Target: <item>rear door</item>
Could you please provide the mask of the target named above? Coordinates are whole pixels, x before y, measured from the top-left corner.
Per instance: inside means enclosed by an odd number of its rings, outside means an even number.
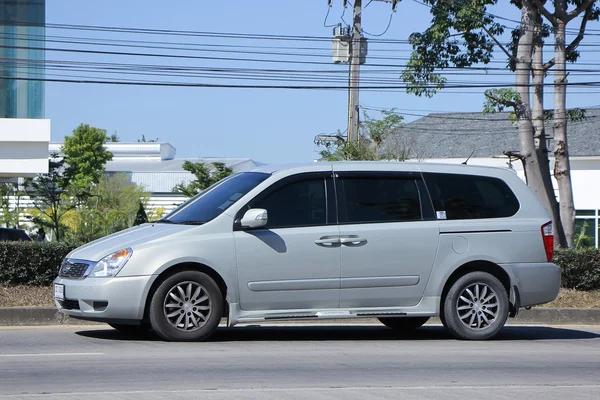
[[[342,266],[341,281],[340,308],[414,306],[420,301],[433,266],[439,239],[439,228],[421,176],[418,172],[402,173],[370,171],[366,172],[336,172],[336,181],[339,210]]]

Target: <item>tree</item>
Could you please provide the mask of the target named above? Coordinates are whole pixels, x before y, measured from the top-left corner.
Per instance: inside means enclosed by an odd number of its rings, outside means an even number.
[[[143,212],[143,204],[147,199],[147,195],[143,189],[130,182],[126,174],[118,173],[111,176],[104,175],[100,179],[98,184],[94,186],[90,195],[85,202],[78,207],[75,228],[73,234],[75,240],[87,242],[106,235],[134,226],[141,206]]]
[[[389,110],[383,109],[381,113],[383,117],[379,119],[371,118],[365,110],[363,113],[364,122],[360,123],[360,140],[356,142],[348,142],[342,135],[340,131],[328,141],[318,141],[316,144],[325,148],[320,152],[321,160],[326,161],[354,161],[363,160],[370,161],[382,159],[393,159],[402,161],[410,157],[410,151],[401,151],[399,146],[389,143],[385,151],[382,146],[384,142],[403,126],[403,116],[399,115],[394,109]]]
[[[65,190],[69,183],[68,179],[63,175],[64,167],[64,160],[59,160],[58,155],[54,154],[50,156],[49,165],[49,172],[38,176],[34,178],[26,180],[25,185],[27,193],[30,197],[38,214],[32,218],[33,224],[51,229],[54,235],[56,242],[61,240],[61,233],[64,226],[62,223],[64,216],[76,206],[67,194]]]
[[[232,169],[228,167],[223,163],[219,162],[212,162],[212,169],[208,164],[201,162],[196,162],[186,161],[182,165],[183,169],[193,174],[195,178],[193,181],[188,184],[180,183],[173,188],[173,192],[183,194],[188,197],[192,197],[213,184],[225,178],[233,173]]]
[[[64,160],[67,166],[65,172],[65,177],[70,183],[69,187],[76,198],[80,202],[84,201],[91,193],[93,185],[98,183],[104,172],[106,163],[112,159],[112,155],[104,146],[109,139],[105,130],[81,124],[73,131],[73,135],[65,137],[65,142],[61,149],[65,156]]]
[[[554,0],[554,14],[545,8],[544,2],[537,0],[533,0],[536,10],[550,22],[553,28],[554,36],[554,58],[547,63],[548,68],[554,66],[554,103],[553,132],[555,147],[554,153],[555,157],[554,177],[557,181],[560,198],[560,216],[564,229],[568,247],[574,247],[575,229],[575,212],[573,202],[573,197],[567,139],[567,115],[566,108],[567,72],[566,61],[575,62],[580,55],[576,50],[584,36],[588,20],[598,20],[600,13],[596,0]],[[570,44],[566,46],[566,25],[583,14],[578,34]],[[573,10],[568,10],[569,5],[575,6]]]
[[[342,132],[338,131],[337,135],[331,137],[331,139],[327,141],[317,141],[317,145],[325,148],[319,152],[322,161],[357,161],[361,160],[368,161],[373,161],[377,159],[376,153],[373,150],[369,142],[369,139],[360,134],[359,136],[359,140],[355,142],[349,142],[346,138],[342,136]]]
[[[555,0],[556,15],[566,16],[563,21],[572,19],[584,12],[578,37],[568,46],[564,47],[564,32],[558,19],[552,21],[539,0],[514,0],[510,2],[521,10],[521,26],[512,32],[513,41],[506,47],[496,38],[504,32],[504,27],[495,21],[495,16],[487,11],[488,7],[495,5],[497,0],[467,1],[424,0],[430,6],[433,17],[431,25],[425,32],[412,34],[409,39],[414,50],[402,76],[409,86],[408,91],[418,95],[431,96],[444,87],[446,80],[438,71],[451,67],[466,68],[479,63],[487,64],[491,60],[494,46],[499,47],[508,58],[508,63],[515,76],[515,95],[511,97],[499,91],[488,91],[485,96],[497,106],[513,108],[519,130],[520,150],[516,156],[522,160],[528,184],[548,211],[553,217],[557,242],[564,246],[573,247],[574,214],[565,211],[573,210],[570,179],[564,178],[565,183],[558,186],[561,199],[560,213],[552,187],[543,122],[543,80],[549,68],[555,65],[563,71],[555,81],[555,89],[560,86],[560,94],[566,90],[564,75],[566,68],[563,60],[575,61],[577,57],[576,49],[583,36],[587,21],[598,17],[598,12],[594,5],[595,1],[585,0]],[[556,158],[560,170],[555,170],[556,178],[569,175],[566,133],[562,144],[561,134],[557,137],[555,128]],[[542,15],[552,22],[555,34],[555,49],[561,49],[561,54],[543,64],[543,42],[550,32],[543,23]],[[555,126],[566,127],[566,105],[555,96]],[[575,5],[576,9],[566,14],[567,4]],[[533,102],[529,95],[533,77]],[[568,162],[559,161],[565,157]]]
[[[120,142],[120,138],[117,134],[116,132],[113,134],[109,136],[108,141],[113,143]]]
[[[141,139],[137,139],[137,142],[144,142],[142,143],[151,142],[158,142],[159,138],[146,140],[145,135],[144,136],[143,134]]]
[[[135,217],[134,226],[140,225],[148,222],[148,218],[146,213],[145,210],[144,205],[142,201],[139,202],[139,207]]]
[[[19,220],[21,211],[20,200],[24,193],[17,183],[0,183],[0,224],[4,224],[7,227],[19,228]]]

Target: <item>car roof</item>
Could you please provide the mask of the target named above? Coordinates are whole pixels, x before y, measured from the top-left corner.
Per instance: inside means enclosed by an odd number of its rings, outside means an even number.
[[[484,166],[477,166],[461,164],[419,162],[381,161],[345,161],[343,162],[320,162],[289,164],[282,164],[264,165],[252,170],[252,172],[258,172],[274,174],[281,172],[311,172],[335,170],[340,171],[399,171],[422,172],[433,172],[456,173],[482,175],[496,175],[511,171],[508,167]]]

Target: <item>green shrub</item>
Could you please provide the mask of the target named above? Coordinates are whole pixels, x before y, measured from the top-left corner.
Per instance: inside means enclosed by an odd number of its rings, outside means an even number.
[[[559,249],[554,252],[554,262],[561,267],[562,281],[562,287],[588,291],[591,290],[600,290],[600,250],[593,248],[582,248],[578,249]]]
[[[0,284],[21,284],[44,285],[50,284],[57,275],[63,259],[68,253],[77,247],[78,245],[52,242],[0,242]]]

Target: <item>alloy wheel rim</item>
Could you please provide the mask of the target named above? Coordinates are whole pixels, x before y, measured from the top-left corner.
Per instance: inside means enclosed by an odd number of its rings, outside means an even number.
[[[468,286],[463,290],[458,298],[456,306],[456,310],[461,323],[470,329],[477,330],[482,330],[487,328],[494,323],[498,316],[499,307],[499,303],[497,295],[491,287],[482,283],[475,283]]]
[[[182,331],[189,332],[197,330],[203,327],[209,319],[212,310],[210,298],[205,288],[197,282],[191,281],[184,281],[176,284],[168,291],[164,301],[163,307],[164,315],[172,327]]]

